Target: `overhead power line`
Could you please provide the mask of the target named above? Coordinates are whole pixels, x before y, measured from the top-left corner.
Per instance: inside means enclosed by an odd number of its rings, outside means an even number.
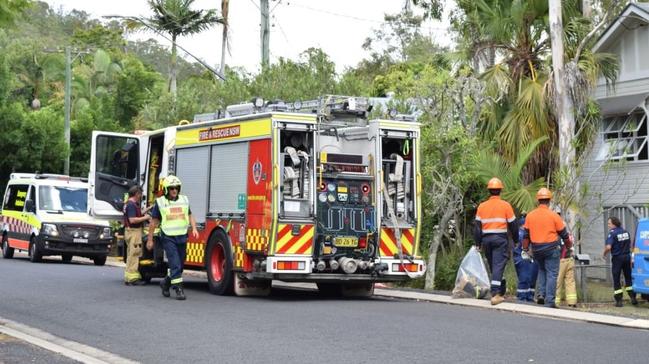
[[[368,22],[372,23],[381,24],[385,23],[384,19],[379,20],[377,19],[372,19],[364,18],[352,15],[345,14],[334,12],[328,10],[316,8],[292,2],[289,5],[301,8],[315,12],[322,13],[343,18],[346,18],[354,20]],[[419,28],[431,30],[449,30],[445,27],[439,26],[419,26]],[[414,25],[411,25],[407,27],[418,27]]]

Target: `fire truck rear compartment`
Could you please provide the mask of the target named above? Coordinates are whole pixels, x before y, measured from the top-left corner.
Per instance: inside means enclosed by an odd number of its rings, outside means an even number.
[[[398,222],[401,227],[414,226],[416,222],[415,209],[413,194],[415,191],[415,176],[413,167],[413,142],[410,138],[392,137],[385,136],[381,138],[381,150],[382,158],[381,163],[383,183],[386,188],[390,197],[390,201],[383,201],[382,212],[381,216],[388,217],[388,203],[392,203],[392,209]]]
[[[279,157],[281,181],[280,188],[281,195],[280,217],[285,218],[309,218],[313,216],[313,197],[311,191],[312,190],[313,166],[314,161],[313,132],[309,127],[305,130],[280,130],[280,159]]]

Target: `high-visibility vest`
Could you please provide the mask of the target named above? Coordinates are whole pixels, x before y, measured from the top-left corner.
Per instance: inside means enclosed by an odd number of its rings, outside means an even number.
[[[508,229],[508,224],[514,221],[516,217],[515,217],[513,209],[508,202],[501,200],[499,196],[491,196],[488,200],[480,204],[477,210],[475,219],[481,223],[482,230],[482,234],[507,233]]]
[[[189,226],[189,205],[188,198],[183,195],[179,195],[176,201],[168,200],[165,195],[156,199],[156,200],[161,216],[161,221],[160,228],[166,236],[177,236],[186,234]]]

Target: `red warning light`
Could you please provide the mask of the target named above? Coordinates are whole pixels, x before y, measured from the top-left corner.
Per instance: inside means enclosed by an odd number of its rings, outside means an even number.
[[[364,194],[368,194],[370,191],[370,186],[367,184],[363,184],[361,188],[361,189],[363,193]]]

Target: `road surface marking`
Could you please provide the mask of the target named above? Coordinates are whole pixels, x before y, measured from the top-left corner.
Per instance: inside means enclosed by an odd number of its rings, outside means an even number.
[[[107,364],[112,363],[125,364],[138,363],[136,362],[105,351],[76,342],[57,337],[44,331],[21,324],[7,319],[0,316],[0,333],[19,339],[34,345],[83,363],[94,364]]]

